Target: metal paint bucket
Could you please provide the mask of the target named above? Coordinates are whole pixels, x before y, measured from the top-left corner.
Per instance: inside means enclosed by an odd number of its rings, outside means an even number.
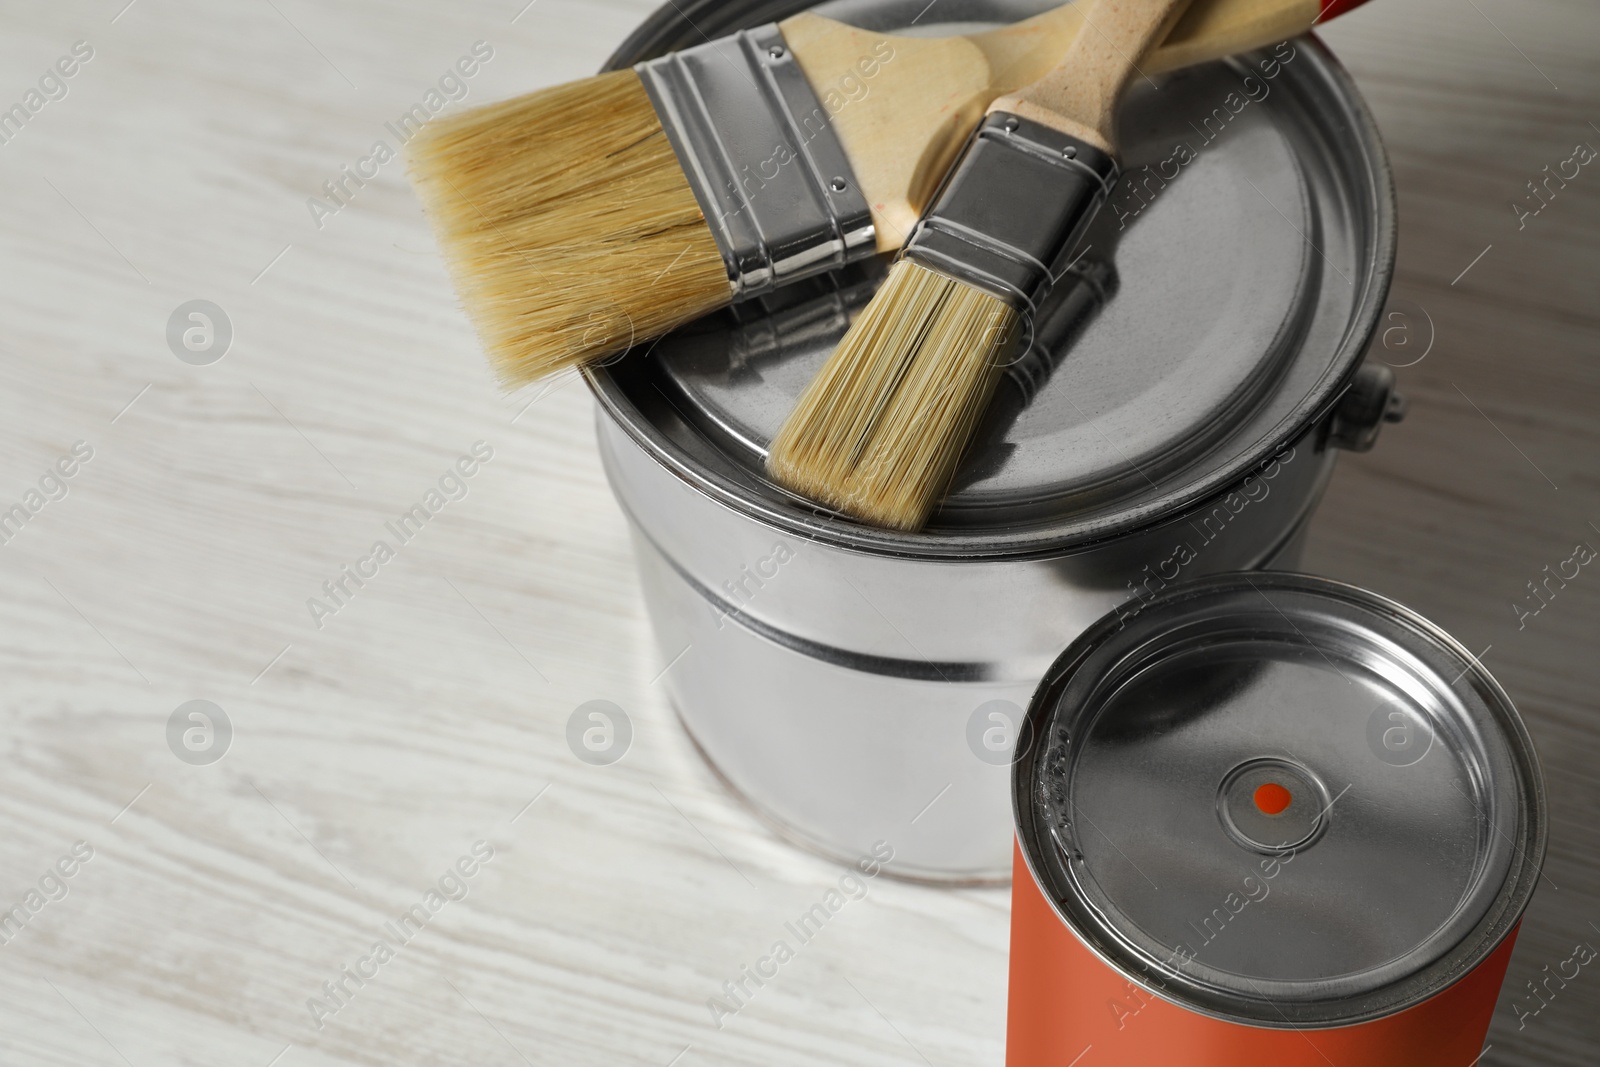
[[[1052,667],[1028,712],[1033,744],[1018,757],[1013,788],[1019,844],[1015,877],[1007,1064],[1014,1067],[1086,1061],[1104,1065],[1324,1067],[1328,1063],[1382,1067],[1477,1063],[1524,909],[1540,876],[1547,821],[1539,764],[1526,730],[1507,695],[1469,651],[1417,614],[1376,595],[1323,579],[1283,574],[1239,574],[1185,583],[1125,614],[1111,615],[1079,638]]]
[[[724,780],[785,835],[823,854],[850,860],[881,840],[893,844],[892,875],[942,881],[1005,881],[1012,870],[1007,754],[1024,703],[1059,650],[1109,609],[1147,598],[1182,576],[1289,565],[1341,447],[1368,448],[1381,420],[1399,415],[1387,370],[1357,367],[1385,300],[1395,248],[1391,176],[1374,126],[1349,78],[1316,40],[1305,37],[1266,52],[1178,73],[1130,96],[1121,114],[1127,177],[1087,238],[1088,251],[1015,368],[957,479],[957,491],[920,535],[877,530],[822,512],[763,477],[764,447],[881,276],[881,265],[852,269],[745,304],[591,372],[604,466],[632,526],[648,609],[666,668],[661,679],[691,736]],[[805,4],[677,3],[656,17],[613,58],[613,67],[799,11]],[[1034,14],[1049,3],[945,1],[917,23],[919,32],[954,32]],[[910,25],[927,3],[852,2],[817,9],[881,31]]]

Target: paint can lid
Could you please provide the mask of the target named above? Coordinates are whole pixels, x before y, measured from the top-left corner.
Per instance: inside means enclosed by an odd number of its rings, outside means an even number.
[[[1414,612],[1366,591],[1310,576],[1251,572],[1180,584],[1106,617],[1066,650],[1046,676],[1028,711],[1030,743],[1014,765],[1013,797],[1023,855],[1045,895],[1081,941],[1132,981],[1194,1010],[1264,1027],[1341,1026],[1396,1012],[1442,990],[1490,954],[1518,921],[1539,875],[1546,835],[1542,783],[1531,741],[1507,695],[1469,651]]]
[[[770,482],[763,471],[768,444],[885,273],[880,261],[856,267],[723,311],[589,374],[602,405],[646,450],[700,490],[778,527],[849,547],[931,557],[1016,555],[1087,543],[1166,518],[1235,484],[1330,410],[1352,377],[1386,298],[1394,250],[1392,187],[1378,134],[1350,79],[1320,44],[1309,36],[1263,52],[1185,70],[1132,88],[1118,117],[1125,177],[1085,239],[1086,249],[1033,329],[1036,344],[1006,379],[955,480],[952,493],[921,534],[881,531],[828,512]],[[963,26],[917,26],[929,34],[964,31],[1050,6],[976,1],[960,5]],[[918,5],[855,3],[843,14],[856,20],[882,8],[873,29],[895,30],[894,13],[916,16]],[[748,24],[738,3],[706,8],[711,36]],[[650,50],[642,38],[616,62],[637,62]],[[772,5],[748,5],[768,18]]]

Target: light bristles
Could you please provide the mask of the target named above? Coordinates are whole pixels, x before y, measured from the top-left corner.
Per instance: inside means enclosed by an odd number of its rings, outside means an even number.
[[[952,479],[959,461],[990,402],[1018,327],[1019,315],[1010,305],[983,291],[902,258],[804,393],[797,407],[773,442],[768,458],[768,473],[789,489],[877,526],[910,531],[920,530]]]
[[[728,304],[731,291],[722,255],[642,84],[633,71],[621,71],[533,93],[426,125],[407,149],[411,176],[450,268],[458,293],[502,382],[516,386],[581,362],[602,359]]]

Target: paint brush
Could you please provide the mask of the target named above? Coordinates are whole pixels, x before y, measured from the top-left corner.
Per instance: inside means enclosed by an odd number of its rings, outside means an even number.
[[[407,145],[412,179],[440,242],[461,299],[502,382],[514,386],[576,364],[608,357],[737,300],[901,246],[993,100],[1041,78],[1083,36],[1096,36],[1076,3],[997,30],[962,37],[928,38],[870,32],[808,13],[598,77],[551,88],[430,123]],[[1140,66],[1151,74],[1266,45],[1306,31],[1334,0],[1199,0]]]
[[[915,228],[887,279],[810,385],[772,444],[767,460],[768,473],[784,487],[864,521],[893,529],[918,531],[950,484],[959,460],[987,408],[1006,362],[1058,276],[1067,268],[1078,239],[1118,179],[1114,119],[1117,102],[1130,79],[1145,74],[1140,61],[1182,12],[1187,0],[1096,0],[1083,16],[1092,29],[1079,35],[1057,67],[1035,83],[995,101],[928,212]]]

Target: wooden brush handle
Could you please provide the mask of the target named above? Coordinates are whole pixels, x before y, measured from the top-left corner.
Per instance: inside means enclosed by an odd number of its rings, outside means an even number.
[[[1114,114],[1117,102],[1148,51],[1165,36],[1188,7],[1190,0],[1097,0],[1083,16],[1085,24],[1060,62],[1040,80],[1018,91],[1000,97],[991,104],[989,113],[1001,111],[1029,119],[1077,138],[1113,155]]]
[[[898,250],[992,101],[1041,79],[1059,63],[1081,32],[1089,32],[1078,4],[1067,4],[1018,23],[967,37],[928,38],[876,33],[807,12],[780,23],[782,34],[825,108],[872,210],[880,251]],[[1195,0],[1164,41],[1140,66],[1151,75],[1272,44],[1308,31],[1314,23],[1354,5],[1353,0]]]

